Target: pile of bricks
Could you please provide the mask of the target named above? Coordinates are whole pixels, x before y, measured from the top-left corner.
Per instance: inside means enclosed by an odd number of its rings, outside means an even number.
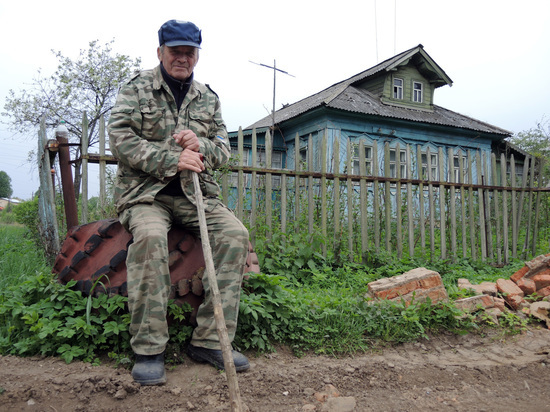
[[[458,287],[462,289],[472,289],[477,296],[456,300],[455,305],[466,312],[473,312],[481,309],[497,319],[500,314],[509,308],[513,310],[532,315],[546,322],[550,329],[550,322],[550,293],[550,254],[536,257],[508,279],[499,279],[495,282],[484,282],[478,285],[471,284],[467,279],[458,279]],[[368,284],[367,298],[403,301],[408,305],[412,302],[423,302],[429,297],[432,303],[448,300],[448,294],[442,282],[441,276],[437,272],[421,267],[393,277],[380,279]]]
[[[442,282],[441,276],[437,272],[421,267],[409,271],[403,274],[389,278],[384,278],[368,283],[367,297],[377,299],[383,299],[400,301],[404,300],[406,304],[410,304],[414,299],[414,302],[424,302],[428,296],[432,303],[448,300],[448,294]]]
[[[550,254],[538,256],[531,261],[526,263],[524,267],[511,276],[510,281],[514,282],[525,295],[531,295],[536,294],[540,299],[550,295]]]
[[[498,279],[496,283],[486,282],[479,285],[472,285],[465,279],[459,279],[458,284],[458,288],[471,289],[481,294],[492,296],[501,295],[508,306],[514,310],[524,310],[529,308],[530,304],[524,297],[530,296],[530,301],[540,300],[550,295],[550,254],[538,256],[530,262],[526,262],[525,266],[512,275],[509,279]]]

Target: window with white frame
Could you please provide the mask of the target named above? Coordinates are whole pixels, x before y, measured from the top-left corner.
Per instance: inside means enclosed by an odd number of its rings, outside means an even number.
[[[390,173],[390,177],[397,178],[397,168],[399,168],[400,174],[400,178],[407,178],[407,170],[406,153],[406,149],[400,149],[398,155],[395,148],[390,150],[390,157],[389,161]]]
[[[413,82],[413,102],[422,103],[423,101],[423,84],[420,82]]]
[[[363,146],[364,152],[364,159],[365,165],[366,175],[372,175],[372,147],[368,146]],[[360,175],[360,144],[354,145],[353,160],[353,165],[352,174],[356,175]]]
[[[396,99],[403,99],[403,79],[398,78],[394,78],[393,83],[393,98]]]
[[[421,157],[422,161],[422,174],[421,179],[428,179],[428,167],[431,174],[431,180],[438,180],[438,158],[437,153],[429,152],[429,159],[427,153],[423,153]]]
[[[468,183],[467,166],[467,157],[456,154],[453,158],[453,162],[454,182],[457,183]],[[460,176],[460,163],[462,163],[462,176]]]

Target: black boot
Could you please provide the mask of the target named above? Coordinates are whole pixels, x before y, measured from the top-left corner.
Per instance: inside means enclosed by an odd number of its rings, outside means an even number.
[[[164,365],[164,352],[157,355],[142,355],[136,354],[136,360],[131,374],[134,380],[141,385],[155,385],[164,384],[166,381],[166,375]]]
[[[209,349],[188,344],[187,353],[189,357],[198,362],[207,362],[219,369],[224,369],[223,355],[221,350]],[[232,350],[233,359],[236,371],[240,372],[248,370],[250,366],[248,359],[238,351]]]

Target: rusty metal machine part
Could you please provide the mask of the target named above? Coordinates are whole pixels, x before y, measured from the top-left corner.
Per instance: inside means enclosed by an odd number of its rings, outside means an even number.
[[[126,258],[128,247],[132,242],[132,236],[125,230],[117,219],[107,219],[71,228],[54,263],[53,272],[58,275],[59,282],[66,284],[72,280],[76,281],[75,287],[85,295],[97,296],[103,294],[127,296],[127,283]],[[202,276],[205,266],[201,241],[183,228],[175,226],[168,233],[169,261],[171,284],[170,297],[178,304],[189,303],[193,309],[188,322],[194,325],[197,309],[204,299]],[[258,259],[250,244],[244,273],[260,271]]]

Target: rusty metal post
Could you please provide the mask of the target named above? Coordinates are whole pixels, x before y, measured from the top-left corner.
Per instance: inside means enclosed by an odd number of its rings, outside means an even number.
[[[52,185],[54,197],[55,199],[55,169],[52,167],[50,172],[51,174]]]
[[[68,143],[68,131],[63,121],[56,127],[56,138],[59,143],[59,158],[64,205],[67,227],[69,229],[78,225],[78,216],[76,200],[70,162],[70,153]]]

